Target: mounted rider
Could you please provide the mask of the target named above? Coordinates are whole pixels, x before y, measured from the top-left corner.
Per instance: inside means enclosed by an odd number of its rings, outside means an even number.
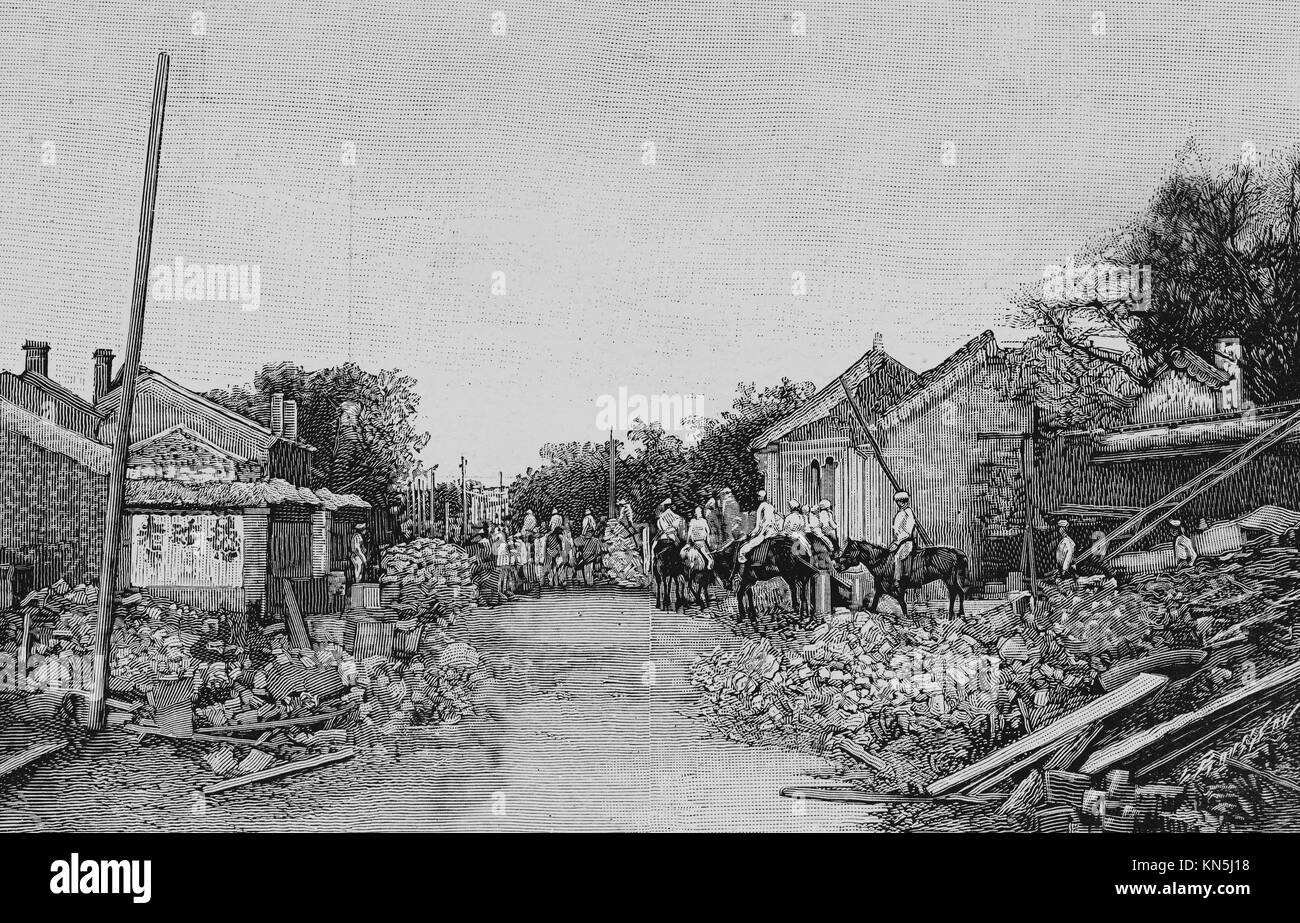
[[[791,538],[797,554],[801,548],[803,554],[810,559],[813,557],[812,549],[807,537],[808,527],[808,521],[798,500],[791,500],[787,502],[790,509],[783,522],[782,533]]]
[[[581,533],[584,537],[591,536],[595,536],[597,531],[597,523],[591,509],[585,509],[581,527]]]
[[[661,502],[657,519],[658,535],[658,540],[669,539],[675,544],[681,544],[683,539],[685,522],[673,509],[671,499],[666,499]]]
[[[757,508],[755,528],[750,537],[738,550],[737,563],[745,563],[748,553],[763,543],[766,539],[776,535],[779,529],[775,508],[767,499],[766,490],[759,489],[758,494],[759,503]]]
[[[892,526],[893,540],[889,547],[894,554],[894,577],[897,588],[902,591],[902,577],[905,564],[914,549],[914,535],[916,528],[916,520],[914,512],[910,506],[910,496],[906,490],[898,490],[894,496],[898,511],[894,518]]]
[[[831,501],[823,498],[819,503],[815,513],[815,517],[810,523],[810,532],[825,542],[831,549],[832,553],[838,553],[838,524],[835,518]]]
[[[701,553],[709,569],[713,569],[714,563],[710,546],[710,531],[708,522],[701,507],[695,506],[694,515],[688,525],[686,534],[687,544],[683,549],[682,554],[685,561],[686,550],[693,547]]]

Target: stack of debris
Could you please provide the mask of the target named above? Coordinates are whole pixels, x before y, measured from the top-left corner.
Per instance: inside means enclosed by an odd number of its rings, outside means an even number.
[[[649,586],[650,580],[642,561],[640,544],[636,536],[619,520],[615,519],[607,523],[604,535],[605,552],[602,558],[603,569],[616,586],[631,588],[643,588]]]
[[[899,624],[886,614],[851,613],[841,608],[796,650],[764,638],[747,641],[738,651],[724,652],[720,647],[694,664],[692,680],[706,693],[715,719],[738,739],[795,738],[786,742],[824,750],[834,735],[844,735],[866,747],[876,747],[903,734],[972,729],[966,736],[959,732],[950,742],[952,760],[963,758],[970,750],[965,737],[978,736],[988,725],[988,715],[1000,707],[1001,661],[955,622],[943,633]]]
[[[461,614],[475,606],[477,594],[470,559],[465,550],[454,544],[432,538],[420,538],[386,548],[381,557],[381,600],[385,606],[409,607],[421,618],[445,628],[455,624]]]

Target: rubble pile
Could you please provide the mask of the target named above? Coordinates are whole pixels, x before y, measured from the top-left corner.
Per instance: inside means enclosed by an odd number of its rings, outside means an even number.
[[[602,557],[604,572],[615,585],[628,588],[643,588],[650,585],[650,579],[642,562],[640,544],[636,537],[618,519],[607,522],[603,540],[605,551]]]
[[[955,732],[944,739],[952,761],[969,755],[971,725],[985,730],[991,713],[1008,707],[1001,681],[1001,660],[975,638],[963,633],[959,621],[940,632],[897,624],[888,614],[850,613],[842,608],[797,647],[785,646],[766,638],[752,639],[733,653],[718,648],[695,663],[691,680],[704,691],[718,722],[741,739],[777,738],[817,749],[827,749],[835,735],[843,735],[872,750],[904,734]]]
[[[420,618],[444,628],[456,624],[461,614],[475,606],[477,599],[477,589],[469,556],[465,550],[454,544],[433,538],[418,538],[386,549],[381,556],[381,598],[384,604],[395,608],[408,607]]]

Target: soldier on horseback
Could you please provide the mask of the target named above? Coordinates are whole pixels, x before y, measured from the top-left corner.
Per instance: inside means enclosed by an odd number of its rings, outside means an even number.
[[[702,508],[696,505],[693,517],[690,521],[687,528],[687,548],[693,547],[701,553],[710,571],[714,566],[710,545],[710,529]],[[685,548],[683,548],[683,558],[685,559]]]
[[[818,505],[814,520],[810,524],[810,530],[812,534],[820,539],[831,549],[832,553],[838,553],[838,524],[835,518],[830,500],[822,499]]]
[[[783,533],[791,539],[797,552],[811,560],[813,552],[807,537],[808,522],[798,501],[791,499],[789,503],[790,511],[785,518],[783,525]]]
[[[750,538],[740,547],[737,558],[737,563],[744,563],[747,559],[747,554],[759,546],[768,538],[778,533],[778,527],[775,507],[767,499],[766,490],[759,489],[758,494],[759,503],[756,514],[756,524]]]
[[[894,518],[892,526],[893,540],[889,547],[894,556],[894,573],[895,585],[901,588],[903,583],[903,573],[905,565],[914,548],[914,535],[916,527],[915,513],[910,506],[910,496],[906,490],[898,490],[893,498],[898,506],[898,511]]]

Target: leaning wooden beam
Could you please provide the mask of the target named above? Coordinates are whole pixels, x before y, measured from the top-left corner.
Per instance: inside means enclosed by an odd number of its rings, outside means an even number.
[[[29,747],[0,761],[0,777],[7,775],[32,763],[62,749],[67,746],[67,741],[58,741],[36,744]]]
[[[258,772],[225,780],[205,787],[204,794],[213,794],[256,782],[275,778],[350,759],[354,756],[355,751],[351,748],[277,766]]]
[[[1147,772],[1178,758],[1195,746],[1204,743],[1249,716],[1239,706],[1263,702],[1300,680],[1300,660],[1269,674],[1258,681],[1219,698],[1195,711],[1181,715],[1115,743],[1092,754],[1080,771],[1091,776],[1149,750],[1157,750],[1160,757],[1157,763],[1146,766]],[[1177,739],[1186,732],[1194,732],[1199,728],[1205,730],[1191,743],[1179,743]]]
[[[927,790],[932,795],[945,794],[965,787],[1038,749],[1081,731],[1086,727],[1132,705],[1156,692],[1168,682],[1168,677],[1155,674],[1141,674],[1127,684],[1088,703],[1083,707],[1052,722],[964,769],[931,784]]]

